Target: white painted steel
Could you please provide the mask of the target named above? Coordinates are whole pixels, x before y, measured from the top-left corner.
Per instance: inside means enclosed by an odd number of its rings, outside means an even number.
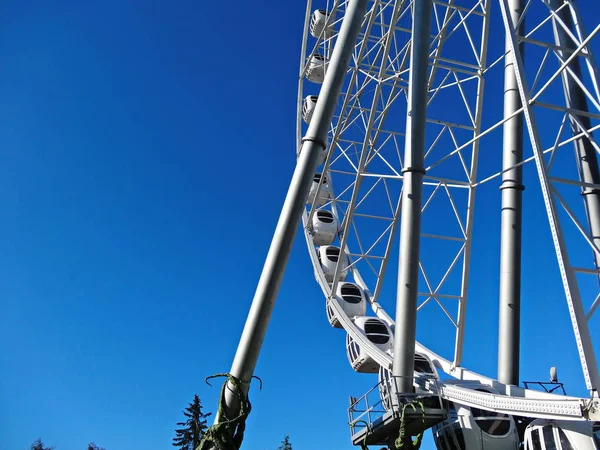
[[[579,180],[550,176],[553,158],[577,137],[561,135],[566,126],[557,126],[558,133],[553,144],[543,143],[534,125],[535,108],[544,108],[567,116],[573,112],[563,105],[548,102],[545,94],[567,69],[570,58],[583,58],[590,77],[582,82],[594,109],[599,104],[597,70],[591,54],[590,40],[598,33],[600,26],[586,36],[574,4],[568,2],[576,23],[577,51],[550,74],[535,70],[530,79],[516,64],[521,98],[524,106],[509,116],[482,127],[484,82],[503,56],[497,54],[488,65],[488,38],[492,0],[435,0],[430,55],[428,132],[424,184],[427,188],[422,211],[424,217],[442,200],[447,204],[447,229],[422,233],[421,239],[439,243],[440,247],[454,242],[441,277],[435,280],[429,274],[427,262],[421,261],[420,303],[418,309],[435,306],[447,317],[455,331],[453,356],[444,357],[416,342],[416,351],[431,360],[436,369],[456,378],[457,382],[440,382],[440,392],[443,398],[457,403],[500,413],[550,419],[599,420],[600,406],[597,397],[586,399],[554,395],[507,385],[462,367],[473,228],[476,189],[502,176],[502,169],[478,178],[480,148],[485,137],[493,139],[506,121],[518,114],[525,116],[533,149],[519,165],[537,164],[539,177],[546,199],[555,242],[564,241],[555,209],[561,205],[568,213],[571,200],[559,201],[560,193],[550,185],[559,183],[585,187]],[[410,41],[411,2],[399,0],[370,1],[361,33],[329,133],[330,145],[322,170],[327,182],[321,178],[315,181],[303,219],[307,243],[316,278],[327,300],[329,321],[347,332],[349,340],[358,344],[377,365],[389,370],[392,360],[389,352],[372,344],[335,298],[341,280],[353,281],[364,290],[367,302],[376,316],[393,330],[394,322],[381,305],[382,287],[396,237],[399,219],[403,163],[404,122],[395,119],[405,113]],[[298,137],[302,136],[305,97],[318,94],[318,86],[306,81],[305,75],[315,70],[314,54],[329,55],[335,43],[340,21],[347,1],[326,1],[327,12],[333,12],[330,33],[320,33],[317,39],[310,35],[310,18],[316,3],[308,0],[300,71],[297,122]],[[337,220],[339,233],[331,243],[342,248],[348,265],[322,265],[322,250],[314,245],[314,213],[324,205]],[[565,264],[569,244],[565,243],[557,246],[570,307],[576,334],[581,327],[587,328],[589,320],[600,303],[600,292],[586,312],[573,292],[577,291],[575,273],[596,273],[593,269]],[[533,20],[528,19],[528,31],[520,39],[529,45],[549,50],[543,61],[549,61],[556,44],[537,35],[554,16],[544,0],[531,0],[524,15],[544,13]],[[451,91],[456,99],[456,110],[444,112],[435,103]],[[579,134],[589,136],[599,128],[600,110],[585,112],[593,119],[592,128],[579,130]],[[579,345],[585,372],[593,351],[585,342]],[[361,223],[379,224],[378,232],[367,236],[362,233]],[[573,213],[571,218],[585,236],[588,225]],[[456,302],[456,311],[449,310],[443,302],[449,299]],[[478,392],[476,386],[489,386],[494,393]],[[462,52],[456,52],[456,38],[462,36]],[[514,29],[506,25],[515,43]],[[588,367],[586,379],[591,383],[592,378]]]

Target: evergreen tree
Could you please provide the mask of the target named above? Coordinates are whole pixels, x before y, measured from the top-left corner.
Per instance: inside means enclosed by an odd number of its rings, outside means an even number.
[[[88,446],[87,450],[106,450],[102,447],[97,446],[94,442],[90,442],[88,445]]]
[[[37,440],[33,442],[30,448],[30,450],[53,450],[53,447],[46,447],[43,443],[39,437]]]
[[[172,446],[181,447],[181,450],[195,450],[198,446],[207,428],[207,419],[212,413],[203,413],[201,403],[198,395],[195,395],[193,402],[182,412],[187,419],[186,421],[177,423],[181,428],[175,430],[176,436],[173,440]]]
[[[289,436],[285,436],[284,440],[282,441],[280,447],[279,446],[278,450],[292,450],[292,446],[289,439]]]

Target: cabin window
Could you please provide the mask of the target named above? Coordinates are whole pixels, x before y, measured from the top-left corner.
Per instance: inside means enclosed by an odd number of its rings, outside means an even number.
[[[441,449],[437,431],[433,433],[434,444],[435,444],[436,449],[440,450]]]
[[[486,433],[495,436],[499,436],[506,435],[510,430],[510,421],[505,419],[499,419],[487,418],[485,419],[476,419],[477,425]],[[545,450],[550,450],[549,448]]]
[[[318,215],[319,222],[320,221],[324,223],[333,223],[334,219],[331,217]]]
[[[564,432],[560,427],[557,427],[559,435],[560,442],[562,449],[563,450],[574,450],[568,438]]]
[[[435,448],[439,450],[440,450],[441,447],[440,446],[438,436],[437,427],[434,425],[432,428],[432,434],[434,442]]]
[[[334,221],[332,213],[328,211],[319,210],[318,212],[317,210],[317,217],[321,222],[326,223],[331,223]]]
[[[368,339],[372,342],[376,344],[386,344],[389,340],[389,334],[386,326],[380,322],[376,320],[367,320],[365,323],[365,332]]]
[[[357,343],[353,340],[350,340],[349,348],[350,350],[350,354],[353,362],[357,360],[359,356],[359,347]]]
[[[507,415],[503,414],[498,414],[494,412],[480,409],[472,407],[471,410],[475,419],[476,424],[481,428],[483,432],[487,433],[494,436],[499,436],[506,435],[510,430],[510,421]],[[552,450],[547,448],[546,450]]]
[[[417,372],[428,374],[433,374],[433,372],[430,365],[428,361],[417,356],[415,356],[414,365],[414,370]]]
[[[350,284],[346,284],[341,287],[341,293],[342,297],[346,302],[354,304],[359,304],[362,300],[361,291],[355,286]]]
[[[320,173],[316,173],[313,178],[313,180],[315,183],[319,183],[322,177],[323,181],[322,184],[327,184],[327,180],[326,176],[324,176]]]
[[[539,430],[535,429],[531,432],[531,434],[532,450],[542,450],[542,448],[539,435]]]
[[[557,450],[553,430],[553,426],[550,425],[542,427],[544,442],[546,450]]]
[[[440,450],[448,450],[449,447],[447,443],[447,435],[446,430],[443,428],[439,431],[438,436],[438,441],[440,445],[438,448]]]
[[[456,408],[452,402],[444,402],[445,406],[448,411],[448,418],[443,422],[435,427],[438,443],[441,445],[437,447],[440,450],[465,450],[465,442],[463,433],[458,418]]]
[[[600,450],[600,423],[596,423],[592,428],[592,433],[596,443],[596,445]]]
[[[455,434],[460,450],[465,450],[465,442],[463,434],[462,429],[458,423],[456,423],[454,427]]]
[[[348,303],[354,304],[358,304],[361,303],[362,297],[361,299],[360,295],[356,296],[350,295],[343,295],[343,299]]]
[[[338,262],[340,250],[339,249],[334,247],[331,247],[326,249],[326,253],[327,259],[328,259],[332,262]]]
[[[449,426],[444,429],[444,434],[447,439],[448,447],[451,450],[459,450],[459,449],[456,444],[455,439],[454,432],[454,428],[450,426]]]

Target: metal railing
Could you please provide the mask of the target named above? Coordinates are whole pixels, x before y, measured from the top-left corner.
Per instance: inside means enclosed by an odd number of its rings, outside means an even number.
[[[415,377],[411,377],[415,391],[411,393],[401,392],[397,389],[398,381],[404,377],[392,376],[381,381],[359,398],[350,397],[350,405],[348,409],[349,424],[351,436],[366,428],[372,429],[377,426],[384,416],[390,411],[399,416],[403,406],[416,400],[421,401],[426,408],[444,409],[440,395],[440,391],[437,378],[426,375],[420,375]]]
[[[530,385],[540,386],[545,392],[552,393],[556,391],[562,391],[562,395],[566,395],[566,391],[565,391],[563,383],[557,382],[552,382],[530,381],[523,381],[522,383],[526,389],[530,389]]]

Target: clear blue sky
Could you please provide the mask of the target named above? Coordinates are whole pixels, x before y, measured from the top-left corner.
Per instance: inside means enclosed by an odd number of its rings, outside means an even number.
[[[215,411],[220,386],[206,387],[203,377],[229,369],[295,161],[295,98],[305,2],[208,2],[178,1],[31,2],[23,0],[0,4],[0,429],[0,450],[25,450],[38,436],[58,450],[78,450],[92,441],[111,450],[130,448],[168,449],[181,411],[197,392],[207,411]],[[322,294],[316,285],[302,235],[297,238],[256,373],[264,380],[264,389],[250,391],[253,405],[243,449],[273,450],[288,433],[296,450],[350,448],[346,411],[349,395],[360,395],[377,382],[374,377],[353,373],[346,360],[343,334],[327,325]],[[584,394],[569,322],[562,319],[553,329],[532,314],[544,308],[557,315],[566,311],[556,272],[528,268],[524,288],[525,308],[522,379],[545,379],[556,357],[538,348],[556,346],[561,354],[560,374],[573,394]],[[497,243],[493,243],[488,259],[493,263],[474,290],[490,300],[471,304],[465,365],[493,377],[496,368]],[[553,262],[546,234],[526,247],[525,251]],[[539,198],[532,192],[529,202],[534,213]],[[488,222],[499,215],[494,205]]]

